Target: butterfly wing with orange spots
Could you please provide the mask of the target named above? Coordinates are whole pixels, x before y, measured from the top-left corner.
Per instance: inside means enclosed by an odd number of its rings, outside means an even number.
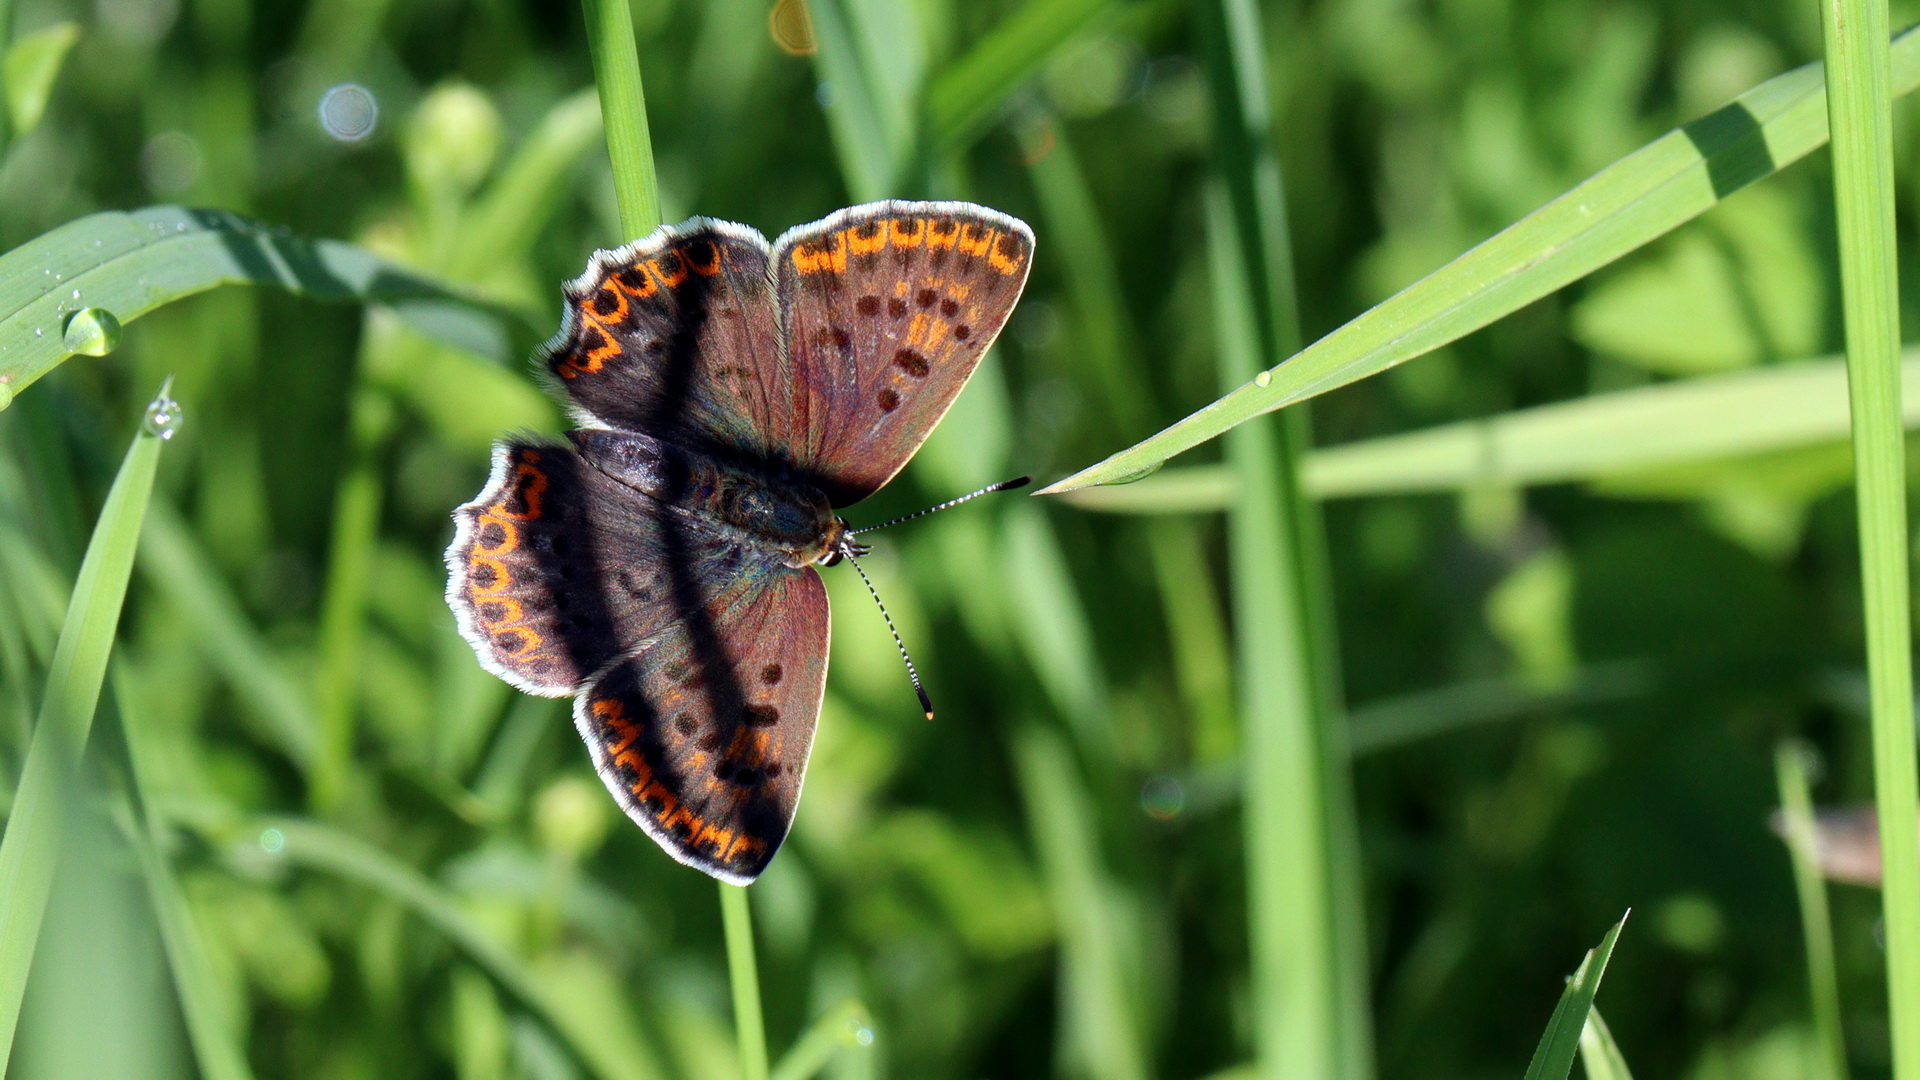
[[[783,569],[760,576],[752,593],[664,629],[639,649],[608,667],[577,697],[573,716],[600,776],[624,811],[675,859],[732,884],[748,884],[766,867],[786,836],[798,802],[824,688],[829,635],[828,600],[817,571]]]
[[[1023,289],[1033,252],[1033,233],[1019,220],[972,204],[952,202],[883,202],[854,207],[784,234],[773,248],[774,274],[791,368],[809,390],[805,432],[795,432],[794,459],[815,476],[836,508],[857,502],[885,484],[904,466],[948,409],[1007,320]]]
[[[748,462],[783,460],[790,433],[806,421],[795,413],[797,397],[778,335],[767,241],[756,231],[741,225],[696,218],[613,251],[597,252],[584,275],[565,286],[562,330],[541,351],[543,365],[577,409],[599,424],[648,434],[686,448]]]
[[[596,672],[696,606],[723,606],[758,586],[769,570],[736,540],[627,487],[593,466],[573,447],[516,441],[497,444],[492,475],[478,497],[455,511],[456,534],[446,556],[449,570],[448,600],[461,630],[486,668],[525,692],[553,697],[575,693]]]

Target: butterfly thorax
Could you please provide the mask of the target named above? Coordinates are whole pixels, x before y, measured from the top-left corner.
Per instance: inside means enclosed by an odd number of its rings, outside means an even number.
[[[744,543],[762,549],[794,569],[836,559],[847,531],[845,523],[833,512],[826,495],[814,487],[637,433],[609,430],[580,430],[569,434],[584,458],[603,474],[676,512],[697,518],[705,525],[733,533]]]

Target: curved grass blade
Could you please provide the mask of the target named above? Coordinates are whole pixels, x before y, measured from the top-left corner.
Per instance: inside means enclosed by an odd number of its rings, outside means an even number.
[[[1831,919],[1826,884],[1822,874],[1817,827],[1811,797],[1808,765],[1809,749],[1792,741],[1776,747],[1775,757],[1777,785],[1781,801],[1781,831],[1790,855],[1803,930],[1803,944],[1807,958],[1810,1006],[1825,1075],[1817,1080],[1848,1080],[1847,1059]]]
[[[137,821],[132,800],[117,794],[113,801],[113,814],[138,861],[172,976],[174,990],[201,1075],[207,1080],[252,1080],[253,1075],[244,1053],[243,1035],[229,1010],[235,989],[220,983],[173,867],[161,848],[161,825],[154,810],[152,780],[155,750],[152,734],[139,712],[143,698],[136,674],[119,661],[111,669],[114,699],[131,767],[133,794],[146,814]]]
[[[947,65],[927,88],[926,125],[932,142],[949,147],[967,142],[989,124],[996,109],[1059,47],[1109,7],[1109,0],[1038,0],[1024,5],[989,32],[966,53]]]
[[[284,840],[283,856],[296,863],[356,881],[402,904],[442,934],[561,1038],[580,1063],[601,1080],[656,1080],[664,1073],[652,1060],[632,1060],[610,1054],[605,1044],[575,1016],[559,1005],[527,967],[462,912],[452,896],[429,878],[356,837],[306,819],[272,819],[261,824],[278,830]]]
[[[78,759],[90,733],[163,443],[171,436],[179,416],[164,384],[134,439],[108,493],[79,570],[49,672],[44,697],[0,848],[0,1073],[11,1053],[24,990],[48,897],[59,848],[66,774]]]
[[[157,206],[129,212],[103,212],[74,220],[0,256],[0,401],[7,400],[73,354],[64,339],[66,317],[84,306],[107,310],[124,324],[164,304],[228,283],[272,285],[314,298],[388,303],[432,337],[447,338],[459,328],[448,316],[462,307],[496,316],[494,309],[348,243],[300,238],[221,211]]]
[[[1599,1011],[1595,1008],[1590,1010],[1580,1040],[1580,1056],[1588,1080],[1632,1080],[1632,1074]]]
[[[870,1017],[866,1006],[857,1000],[848,1000],[823,1015],[805,1030],[773,1068],[769,1080],[810,1080],[820,1072],[840,1048],[866,1050],[873,1042]]]
[[[767,1080],[769,1067],[750,912],[746,887],[719,882],[720,902],[723,917],[736,1034],[743,1080]]]
[[[1822,65],[1814,62],[1768,80],[1717,111],[1671,132],[1605,169],[1420,281],[1197,412],[1130,448],[1036,492],[1051,494],[1132,478],[1252,417],[1308,399],[1395,366],[1462,337],[1570,283],[1700,215],[1731,193],[1775,172],[1820,146],[1828,138]],[[1910,29],[1893,39],[1892,91],[1902,95],[1920,85],[1920,30]]]
[[[79,24],[63,21],[23,36],[9,45],[0,64],[0,75],[5,81],[5,103],[11,138],[17,140],[30,133],[41,120],[68,54],[81,35]]]
[[[310,766],[317,744],[316,724],[309,703],[277,663],[268,644],[252,624],[237,598],[212,566],[170,504],[163,499],[150,506],[143,539],[147,557],[141,561],[146,583],[177,610],[209,666],[224,677],[243,707],[253,717],[264,737],[303,770]]]
[[[1607,933],[1600,944],[1588,953],[1576,971],[1570,978],[1525,1074],[1525,1080],[1564,1080],[1568,1076],[1590,1013],[1593,1000],[1616,942],[1626,920],[1624,915]]]

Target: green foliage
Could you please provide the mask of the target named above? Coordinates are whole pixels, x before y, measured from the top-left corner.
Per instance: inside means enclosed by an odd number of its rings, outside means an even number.
[[[98,707],[20,1014],[16,1072],[49,1076],[109,1047],[149,1075],[693,1080],[770,1077],[1251,1077],[1314,1060],[1343,1075],[1520,1076],[1568,959],[1628,904],[1647,915],[1610,970],[1606,1025],[1585,1008],[1604,959],[1590,960],[1549,1030],[1537,1068],[1692,1078],[1883,1070],[1889,1014],[1871,896],[1836,887],[1826,916],[1798,918],[1814,883],[1767,831],[1780,740],[1806,738],[1830,765],[1809,795],[1854,802],[1872,790],[1846,403],[1822,87],[1810,10],[1628,3],[808,0],[799,38],[793,0],[595,2],[581,7],[327,0],[303,11],[222,1],[29,5],[3,68],[9,146],[0,181],[0,657],[0,802],[10,837],[37,819],[29,763],[68,605],[101,594],[73,587],[134,418],[167,372],[192,419],[161,461]],[[666,859],[605,800],[559,702],[519,696],[479,669],[441,599],[448,510],[479,488],[491,438],[567,425],[524,362],[590,251],[697,212],[776,232],[859,199],[973,198],[1028,219],[1040,240],[1029,296],[968,391],[902,479],[849,516],[864,525],[1015,474],[1068,475],[1240,386],[1206,425],[1303,400],[1142,482],[1038,501],[1004,495],[885,532],[869,566],[941,709],[922,722],[889,637],[856,579],[828,570],[836,620],[828,695],[792,841],[727,920],[709,883]],[[330,90],[375,107],[351,137],[319,122]],[[760,1005],[735,1007],[727,946],[752,964]],[[1915,82],[1920,43],[1896,42],[1891,90]],[[765,1014],[743,1056],[734,1015]]]

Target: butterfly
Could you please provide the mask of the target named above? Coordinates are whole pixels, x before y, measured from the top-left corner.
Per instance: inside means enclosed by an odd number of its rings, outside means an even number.
[[[768,241],[747,226],[699,217],[592,258],[584,274],[566,286],[563,325],[537,358],[579,425],[559,442],[516,437],[496,443],[490,477],[477,498],[455,510],[447,595],[461,631],[487,669],[528,694],[574,697],[573,718],[598,773],[621,808],[673,858],[726,882],[746,885],[764,870],[788,834],[801,791],[824,689],[829,643],[828,597],[816,568],[866,553],[838,512],[876,492],[902,469],[952,404],[1016,305],[1028,273],[1035,240],[1023,221],[967,202],[884,202],[852,207]]]

